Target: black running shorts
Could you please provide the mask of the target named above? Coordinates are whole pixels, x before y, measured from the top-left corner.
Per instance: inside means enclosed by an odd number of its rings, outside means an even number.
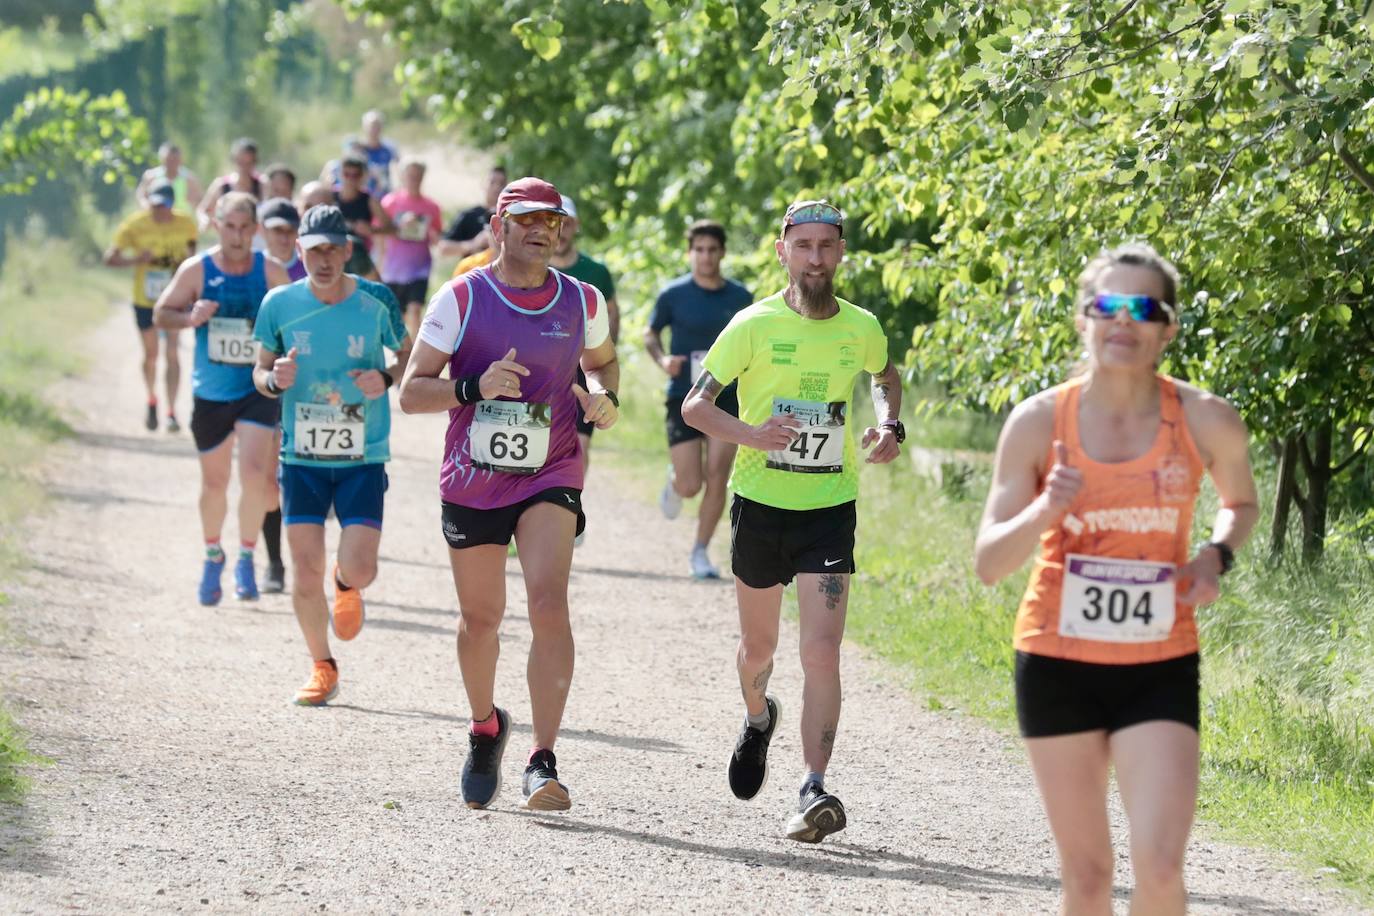
[[[428,278],[423,278],[406,283],[387,283],[386,285],[392,292],[401,308],[405,309],[408,305],[417,303],[423,306],[427,304]]]
[[[669,447],[685,442],[703,438],[705,434],[685,422],[682,416],[682,408],[685,398],[669,398],[665,404],[665,429]],[[734,417],[738,417],[739,411],[736,386],[732,385],[722,391],[715,401],[716,405]]]
[[[280,406],[277,400],[254,391],[235,401],[216,401],[194,398],[190,427],[196,447],[200,452],[208,452],[222,444],[234,431],[235,425],[242,422],[261,426],[275,430],[279,422]]]
[[[850,501],[836,506],[809,510],[780,509],[750,500],[735,494],[730,510],[732,535],[731,556],[734,576],[750,588],[764,588],[789,583],[797,573],[834,573],[851,574],[856,571],[854,556],[856,521],[855,501]]]
[[[1199,657],[1196,653],[1164,661],[1136,664],[1097,664],[1017,652],[1014,677],[1018,720],[1023,738],[1047,737],[1093,731],[1112,732],[1148,721],[1175,721],[1197,730],[1199,726]]]
[[[153,314],[155,310],[151,307],[146,307],[135,304],[133,309],[136,325],[140,332],[153,329],[154,325]]]
[[[444,537],[451,548],[458,549],[490,544],[503,545],[510,544],[520,518],[525,510],[536,504],[549,502],[566,508],[576,516],[576,534],[580,535],[585,530],[586,521],[581,504],[581,491],[573,488],[554,487],[541,491],[518,503],[505,507],[481,509],[462,506],[446,501],[442,501],[442,521]]]

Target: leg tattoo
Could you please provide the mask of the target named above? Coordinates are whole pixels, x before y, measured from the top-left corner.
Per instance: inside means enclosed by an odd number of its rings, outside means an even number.
[[[819,590],[826,598],[826,607],[830,610],[837,609],[845,590],[845,584],[844,577],[838,574],[824,574],[819,577]]]

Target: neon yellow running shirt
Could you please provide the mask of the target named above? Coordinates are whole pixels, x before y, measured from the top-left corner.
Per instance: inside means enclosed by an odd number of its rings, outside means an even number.
[[[789,307],[780,292],[739,311],[715,341],[702,365],[723,386],[738,378],[739,419],[756,426],[775,413],[789,413],[801,422],[796,441],[786,451],[770,452],[740,447],[729,484],[742,497],[777,508],[803,510],[836,506],[856,499],[858,491],[858,452],[851,420],[854,383],[860,372],[880,373],[888,363],[887,340],[875,315],[840,298],[838,314],[822,320],[804,318]]]

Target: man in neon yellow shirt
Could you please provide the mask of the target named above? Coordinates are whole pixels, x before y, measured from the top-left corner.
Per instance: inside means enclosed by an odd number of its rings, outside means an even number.
[[[111,245],[104,255],[104,264],[113,267],[133,267],[133,311],[143,351],[142,372],[147,395],[146,429],[155,430],[158,424],[156,382],[160,332],[153,326],[153,306],[183,260],[195,253],[197,238],[197,222],[188,214],[174,211],[175,189],[170,181],[160,177],[150,184],[145,195],[146,207],[127,217],[117,228]],[[180,428],[175,414],[180,375],[177,329],[168,329],[160,333],[166,342],[165,361],[165,383],[168,432],[177,432]]]
[[[737,665],[747,716],[729,764],[730,788],[739,799],[754,799],[767,779],[767,749],[778,725],[781,705],[766,690],[776,648],[783,588],[796,576],[801,634],[800,651],[804,680],[801,732],[805,770],[798,808],[786,827],[789,839],[815,843],[847,826],[844,806],[823,787],[840,713],[839,652],[847,609],[849,576],[853,573],[859,448],[870,448],[867,463],[887,463],[897,457],[906,432],[898,419],[901,398],[900,373],[889,358],[886,337],[873,314],[833,295],[833,276],[844,255],[843,213],[824,201],[801,201],[788,208],[775,249],[790,279],[785,289],[738,312],[713,344],[681,411],[685,421],[712,437],[740,445],[731,480],[732,558],[741,628]],[[877,426],[867,428],[857,446],[850,428],[854,383],[861,372],[870,373]],[[737,378],[739,419],[716,406],[716,396]]]

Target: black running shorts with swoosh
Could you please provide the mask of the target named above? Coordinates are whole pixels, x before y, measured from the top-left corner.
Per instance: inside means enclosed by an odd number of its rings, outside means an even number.
[[[764,588],[789,583],[797,573],[836,573],[851,574],[856,571],[854,556],[857,505],[853,500],[836,506],[809,510],[779,509],[736,495],[733,499],[730,511],[732,535],[731,555],[734,576],[750,588]]]
[[[445,538],[450,548],[461,549],[488,544],[509,545],[521,516],[531,506],[546,502],[565,507],[576,516],[576,534],[580,534],[585,530],[586,521],[581,502],[581,491],[573,488],[555,487],[540,491],[518,503],[505,507],[481,509],[462,506],[446,501],[442,502],[442,525]]]

